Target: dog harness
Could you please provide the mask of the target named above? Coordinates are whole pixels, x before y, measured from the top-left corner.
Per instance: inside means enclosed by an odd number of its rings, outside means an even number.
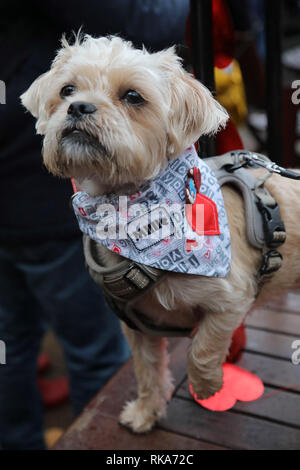
[[[147,215],[158,208],[150,209],[149,201],[159,203],[158,195],[164,194],[163,203],[169,200],[166,180],[170,182],[176,193],[175,202],[183,202],[188,190],[191,209],[185,212],[187,223],[187,236],[192,238],[179,238],[180,248],[176,244],[174,225],[168,224],[168,232],[164,233],[164,224],[154,217],[154,230],[165,236],[156,241],[160,247],[152,245],[153,240],[149,236],[148,247],[145,243],[144,230],[138,236],[137,224],[134,231],[130,229],[130,224],[138,219],[141,223],[139,227],[149,226],[149,234],[153,228],[153,224],[146,224],[145,211],[132,218],[127,219],[128,239],[109,241],[103,237],[103,225],[96,207],[97,203],[108,204],[115,201],[116,196],[109,197],[91,198],[84,192],[76,193],[73,197],[73,206],[81,229],[84,233],[83,241],[85,257],[88,270],[95,282],[101,286],[105,293],[109,304],[122,321],[132,328],[152,336],[190,336],[191,330],[154,325],[134,308],[135,303],[148,291],[164,279],[168,271],[213,276],[225,277],[228,273],[230,265],[230,237],[224,204],[220,189],[223,184],[231,184],[238,188],[244,198],[247,227],[247,234],[250,244],[262,251],[263,259],[258,275],[260,286],[281,266],[283,256],[275,249],[284,243],[286,237],[284,225],[280,217],[279,206],[264,186],[264,182],[272,171],[296,178],[297,174],[277,166],[265,156],[243,151],[230,152],[220,156],[207,158],[203,161],[199,159],[192,146],[180,157],[170,163],[167,169],[160,178],[142,187],[139,194],[131,195],[146,203]],[[113,266],[105,267],[101,262],[101,250],[99,255],[99,243],[124,257],[123,261]],[[258,179],[244,167],[256,168],[261,166],[270,172]],[[195,210],[197,203],[205,209],[200,215],[200,226],[195,223]],[[176,186],[169,173],[181,176],[181,183]],[[186,268],[186,261],[195,257],[197,261]],[[161,252],[157,258],[152,252],[159,248]],[[139,259],[135,257],[135,252],[144,253]],[[180,264],[184,252],[186,256],[184,264]],[[134,250],[128,250],[128,240]],[[97,237],[97,226],[100,221],[100,229]],[[165,256],[168,262],[159,263]],[[143,256],[147,251],[151,254],[147,257]],[[170,239],[174,240],[173,248]],[[177,254],[172,256],[172,250]],[[106,218],[106,225],[110,218]]]

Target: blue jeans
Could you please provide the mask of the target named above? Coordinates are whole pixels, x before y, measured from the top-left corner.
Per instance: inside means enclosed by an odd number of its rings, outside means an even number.
[[[129,348],[121,332],[119,321],[106,305],[99,287],[91,280],[84,266],[81,237],[76,237],[69,240],[60,240],[29,245],[5,244],[0,245],[0,339],[6,343],[6,364],[0,364],[0,449],[41,449],[45,447],[43,436],[43,406],[37,384],[37,358],[39,353],[41,340],[48,326],[51,326],[62,344],[68,369],[74,413],[76,416],[129,356]]]

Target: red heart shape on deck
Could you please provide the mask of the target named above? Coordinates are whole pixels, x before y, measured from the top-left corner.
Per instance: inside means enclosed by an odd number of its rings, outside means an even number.
[[[207,409],[214,411],[225,411],[233,407],[237,400],[242,401],[253,401],[259,398],[263,394],[264,386],[261,380],[255,375],[250,372],[235,365],[227,363],[223,364],[223,385],[221,390],[208,399],[198,400],[196,394],[194,394],[191,384],[189,384],[189,390],[195,401]]]

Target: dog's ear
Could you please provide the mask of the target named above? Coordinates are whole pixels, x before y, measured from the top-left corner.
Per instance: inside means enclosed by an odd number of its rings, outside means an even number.
[[[185,149],[192,144],[202,135],[215,134],[220,128],[224,127],[228,119],[227,111],[217,102],[209,90],[191,75],[184,70],[181,65],[181,61],[175,53],[174,48],[170,48],[160,53],[160,62],[162,68],[168,71],[170,95],[170,104],[169,127],[168,136],[169,140],[168,153],[170,157],[179,155]]]
[[[54,94],[57,87],[56,79],[59,74],[59,70],[67,61],[71,56],[73,51],[79,45],[80,37],[80,31],[76,38],[74,47],[69,45],[64,35],[61,40],[62,47],[58,52],[53,62],[49,71],[39,76],[31,85],[20,97],[23,106],[37,119],[36,128],[38,134],[45,134],[46,126],[50,114],[52,109],[53,103],[57,97]]]
[[[39,76],[31,85],[27,91],[22,94],[20,98],[23,105],[37,120],[36,125],[36,129],[38,134],[44,134],[46,126],[49,116],[45,104],[47,94],[48,95],[49,91],[51,76],[54,72],[51,70]]]

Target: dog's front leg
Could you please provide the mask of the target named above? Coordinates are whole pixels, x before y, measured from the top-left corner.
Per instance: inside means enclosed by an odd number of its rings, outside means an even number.
[[[188,374],[189,380],[198,399],[206,399],[213,395],[222,388],[223,380],[223,372],[222,365],[226,358],[231,343],[231,339],[234,331],[241,323],[243,319],[243,315],[235,313],[229,314],[225,313],[207,313],[202,320],[200,324],[197,332],[193,339],[188,358]]]
[[[150,337],[131,329],[124,325],[123,329],[130,345],[134,361],[135,372],[138,383],[138,395],[137,399],[126,404],[120,416],[120,423],[128,427],[133,431],[137,433],[143,433],[151,430],[157,420],[164,415],[166,409],[166,405],[171,396],[173,390],[171,374],[168,369],[168,363],[167,342],[165,338]]]

